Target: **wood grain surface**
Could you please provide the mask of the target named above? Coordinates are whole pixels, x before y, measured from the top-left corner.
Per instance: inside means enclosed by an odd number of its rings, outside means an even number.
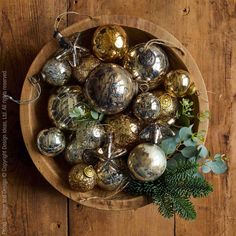
[[[234,0],[138,0],[118,0],[114,1],[104,0],[80,0],[76,1],[62,0],[58,1],[46,0],[17,0],[13,1],[1,0],[0,5],[1,10],[0,31],[0,65],[1,71],[7,71],[8,81],[8,89],[12,95],[19,96],[24,78],[29,66],[41,47],[51,38],[54,19],[57,14],[69,10],[75,10],[83,14],[89,14],[93,16],[107,14],[133,15],[149,20],[166,29],[182,42],[187,48],[195,59],[202,73],[209,92],[210,109],[212,116],[210,122],[207,144],[213,152],[225,152],[230,158],[229,164],[230,169],[227,174],[219,176],[208,176],[209,181],[214,185],[215,192],[208,198],[195,200],[198,216],[197,220],[193,222],[188,222],[178,219],[166,220],[159,216],[154,206],[149,206],[136,210],[122,212],[104,211],[84,207],[68,200],[50,186],[38,172],[29,158],[22,141],[19,124],[18,105],[8,104],[8,229],[8,235],[23,236],[46,235],[70,235],[74,236],[87,235],[119,235],[144,236],[148,235],[169,236],[183,236],[187,235],[200,236],[234,236],[236,227],[236,163],[234,146],[236,142],[236,83],[235,79],[236,69],[236,4]],[[63,24],[71,24],[81,19],[81,17],[70,17]]]

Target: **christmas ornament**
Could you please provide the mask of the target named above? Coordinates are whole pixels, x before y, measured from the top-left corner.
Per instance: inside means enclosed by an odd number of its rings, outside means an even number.
[[[81,119],[86,119],[91,116],[90,115],[90,111],[91,111],[88,107],[84,102],[84,98],[81,87],[79,86],[64,86],[60,88],[59,88],[56,93],[51,95],[48,102],[48,113],[49,117],[58,128],[68,130],[75,130],[77,129],[77,125],[81,122]],[[76,108],[80,110],[81,112],[81,116],[79,120],[78,117],[73,117],[73,112]]]
[[[98,178],[98,184],[102,189],[109,190],[113,190],[117,188],[121,183],[124,179],[124,176],[120,170],[119,167],[117,160],[119,158],[127,153],[127,149],[118,148],[114,145],[113,144],[113,138],[112,134],[108,134],[108,139],[106,144],[101,148],[97,149],[97,156],[100,160],[95,168]]]
[[[85,88],[85,93],[88,100],[96,111],[107,114],[113,114],[118,113],[124,110],[128,106],[137,90],[137,86],[133,81],[130,74],[123,68],[121,66],[109,63],[107,64],[102,64],[95,68],[89,75],[86,81]]]
[[[105,126],[109,133],[113,133],[114,138],[113,143],[114,144],[120,147],[127,148],[131,146],[133,144],[138,140],[138,136],[140,129],[140,122],[135,118],[131,117],[127,115],[121,114],[122,115],[117,115],[114,117],[110,117],[105,120],[106,125]]]
[[[156,144],[159,144],[162,140],[175,135],[175,134],[172,130],[168,125],[160,124],[156,122],[151,124],[146,127],[141,131],[139,136],[141,140],[145,140],[147,142],[153,142],[153,139]]]
[[[106,133],[103,126],[96,121],[94,120],[90,120],[92,121],[84,121],[79,123],[77,127],[76,138],[76,142],[85,149],[94,149],[100,147],[103,143],[104,142]]]
[[[61,61],[56,60],[56,58],[52,57],[54,58],[49,59],[43,67],[41,71],[42,78],[48,83],[54,86],[61,86],[68,82],[71,77],[72,71],[70,64],[65,60]]]
[[[66,144],[65,137],[63,133],[63,132],[56,128],[48,128],[50,129],[45,129],[39,132],[39,133],[37,137],[37,146],[40,152],[44,155],[53,157],[61,153],[65,148]]]
[[[84,162],[83,161],[83,157],[84,149],[81,145],[80,146],[76,140],[74,140],[68,144],[65,150],[65,160],[69,163],[73,165],[76,164]]]
[[[165,79],[164,80],[164,84],[166,91],[175,96],[180,97],[186,96],[188,93],[188,89],[189,89],[191,84],[190,80],[190,76],[188,72],[183,70],[173,70],[175,71],[171,71],[167,74]],[[192,89],[193,91],[193,88]]]
[[[153,93],[145,92],[147,93],[142,93],[139,95],[137,97],[134,102],[133,109],[133,111],[135,115],[137,118],[146,122],[148,122],[156,120],[160,114],[161,109],[160,104],[160,103],[157,97],[152,94]]]
[[[155,45],[151,45],[145,48],[146,43],[142,43],[135,46],[129,50],[124,59],[124,66],[133,76],[138,83],[142,85],[147,85],[148,89],[152,89],[158,86],[163,76],[167,71],[169,67],[169,63],[168,58],[166,54],[160,47]]]
[[[104,26],[98,27],[94,34],[92,42],[93,51],[96,56],[100,59],[107,62],[111,62],[123,58],[128,49],[128,39],[125,30],[121,27],[117,25],[108,25]]]
[[[160,103],[160,109],[161,107],[160,116],[159,120],[160,119],[168,120],[176,116],[176,113],[178,109],[178,100],[175,96],[171,96],[171,95],[165,92],[161,91],[156,91],[152,93],[158,98],[158,99]]]
[[[86,81],[86,79],[90,72],[101,63],[101,61],[92,55],[88,55],[90,56],[82,57],[80,63],[74,68],[73,69],[73,77],[75,77],[80,84],[84,84]]]
[[[130,153],[128,159],[128,167],[131,172],[135,178],[141,181],[153,181],[155,180],[163,174],[166,168],[167,163],[166,159],[165,154],[160,147],[155,144],[149,143],[142,143],[135,147]]]
[[[89,166],[85,164],[79,163],[81,164],[78,164],[71,169],[69,173],[69,181],[70,187],[74,190],[76,190],[84,192],[88,191],[94,188],[95,187],[97,178],[96,173],[94,169],[91,165]]]

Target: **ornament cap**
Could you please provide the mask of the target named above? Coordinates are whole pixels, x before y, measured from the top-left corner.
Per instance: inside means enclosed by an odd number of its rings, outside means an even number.
[[[95,176],[95,173],[92,165],[90,165],[84,168],[84,174],[89,178],[91,178]]]

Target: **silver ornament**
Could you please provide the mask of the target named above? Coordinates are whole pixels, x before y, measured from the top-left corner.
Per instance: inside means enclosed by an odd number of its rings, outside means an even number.
[[[104,142],[106,133],[104,127],[96,121],[95,120],[92,120],[88,121],[84,121],[79,123],[77,127],[76,137],[76,141],[79,145],[85,149],[94,149],[100,147],[103,143]]]
[[[41,71],[41,74],[44,80],[48,83],[54,86],[61,86],[67,83],[71,77],[72,73],[72,69],[70,65],[66,60],[62,61],[55,60],[57,59],[53,57],[46,62]]]
[[[63,133],[63,132],[56,128],[48,128],[50,129],[45,129],[39,132],[39,133],[37,137],[37,146],[40,152],[44,155],[53,157],[61,153],[65,148],[66,144],[65,137]]]
[[[48,113],[49,117],[53,122],[55,126],[61,129],[68,130],[75,130],[77,129],[77,125],[81,122],[78,118],[71,115],[75,108],[79,108],[83,110],[85,115],[84,119],[87,119],[90,113],[90,112],[86,111],[88,110],[84,105],[84,98],[81,87],[79,86],[63,86],[57,90],[57,92],[51,95],[48,102]]]
[[[143,43],[135,46],[129,50],[124,59],[124,66],[133,76],[138,83],[146,85],[150,89],[156,88],[159,84],[162,79],[162,76],[167,73],[169,66],[169,61],[167,56],[165,52],[159,46],[153,45],[148,46],[148,48],[145,48],[145,43]]]
[[[130,103],[134,95],[137,91],[137,85],[133,82],[131,74],[122,67],[118,65],[109,63],[106,64],[102,63],[91,72],[88,77],[86,81],[85,88],[85,93],[88,100],[94,109],[99,112],[107,114],[115,114],[120,112],[124,110]]]
[[[149,143],[142,143],[135,147],[130,153],[128,159],[128,167],[131,172],[135,178],[139,180],[144,182],[147,181],[153,181],[155,180],[163,174],[166,168],[167,164],[167,162],[165,154],[161,148],[155,144]]]
[[[161,109],[160,107],[160,103],[157,97],[155,96],[151,93],[147,92],[148,93],[142,93],[136,97],[133,107],[133,111],[135,115],[137,118],[146,122],[148,122],[156,120],[160,114]]]
[[[83,162],[83,158],[84,148],[83,148],[79,145],[78,144],[76,141],[77,140],[73,140],[72,142],[68,144],[65,150],[65,160],[69,163],[73,165],[76,164],[81,163]]]

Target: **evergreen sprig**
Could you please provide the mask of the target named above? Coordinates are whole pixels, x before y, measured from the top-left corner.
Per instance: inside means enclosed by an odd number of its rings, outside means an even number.
[[[187,160],[179,160],[177,163],[177,167],[173,168],[168,167],[165,172],[160,178],[153,182],[142,182],[132,179],[130,179],[129,183],[126,189],[130,194],[137,195],[144,195],[151,198],[153,203],[159,206],[159,211],[163,216],[168,218],[172,217],[175,213],[179,214],[183,219],[191,220],[196,218],[196,213],[194,207],[189,198],[192,197],[204,197],[213,191],[212,186],[202,177],[197,176],[198,170],[198,164]]]

